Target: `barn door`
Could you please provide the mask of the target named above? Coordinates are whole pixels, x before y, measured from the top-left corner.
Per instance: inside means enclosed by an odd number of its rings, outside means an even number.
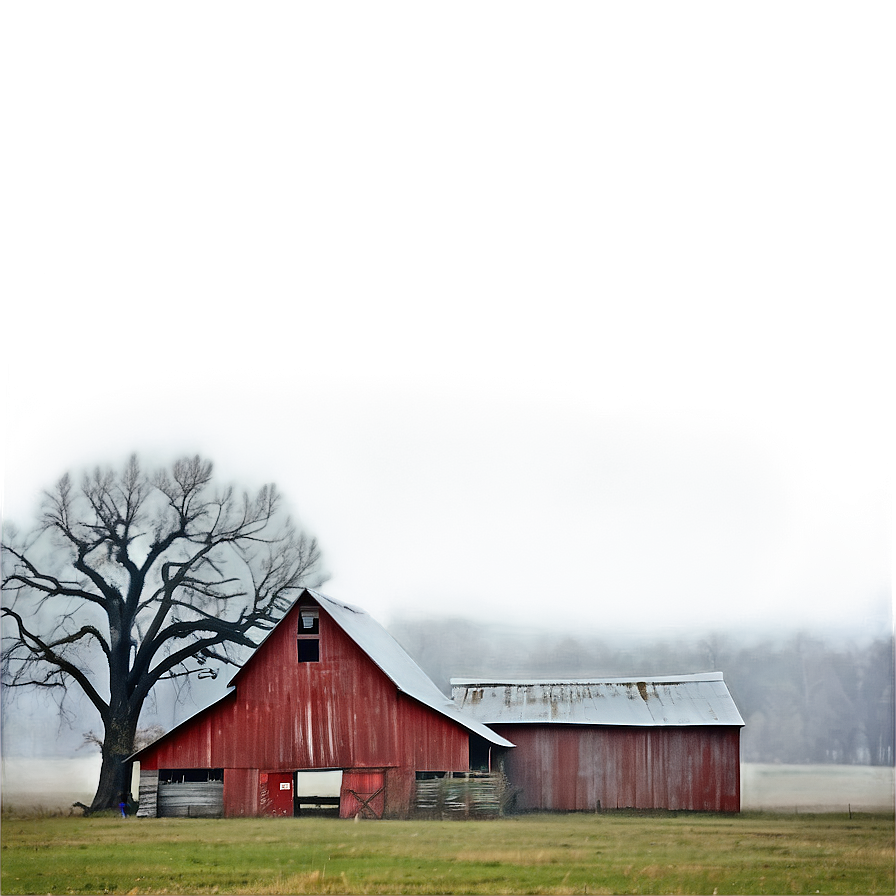
[[[262,815],[277,816],[293,816],[294,812],[293,799],[293,774],[290,770],[286,772],[275,772],[261,773],[259,777],[260,795],[260,807]]]
[[[363,818],[382,818],[385,804],[385,784],[383,771],[346,770],[343,775],[340,797],[340,818],[351,818],[359,815]]]

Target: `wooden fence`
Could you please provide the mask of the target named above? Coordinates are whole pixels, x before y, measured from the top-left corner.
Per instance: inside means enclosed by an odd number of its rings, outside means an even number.
[[[484,818],[502,816],[512,802],[516,792],[501,773],[449,773],[444,776],[418,780],[416,784],[415,814],[419,817],[434,818]]]

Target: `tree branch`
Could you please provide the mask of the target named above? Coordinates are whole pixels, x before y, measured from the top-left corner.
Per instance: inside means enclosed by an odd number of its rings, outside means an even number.
[[[108,705],[96,690],[84,672],[53,649],[64,643],[70,643],[70,639],[63,639],[55,644],[49,644],[34,633],[27,629],[21,616],[10,608],[4,607],[0,609],[0,615],[10,618],[15,622],[18,632],[18,644],[31,654],[33,658],[42,660],[55,667],[57,671],[68,675],[75,680],[99,712],[104,721],[108,718]],[[94,628],[95,634],[103,645],[103,639]],[[20,661],[27,665],[30,661],[27,657]],[[14,680],[10,686],[21,686]]]

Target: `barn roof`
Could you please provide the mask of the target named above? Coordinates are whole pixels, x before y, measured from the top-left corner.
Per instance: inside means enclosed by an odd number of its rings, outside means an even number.
[[[687,675],[662,676],[643,679],[563,680],[516,680],[484,681],[480,679],[451,678],[453,697],[456,705],[485,724],[516,723],[541,723],[625,726],[743,726],[744,722],[737,709],[720,672]]]
[[[474,733],[496,745],[510,747],[515,745],[488,728],[473,715],[464,711],[445,695],[385,629],[366,612],[356,607],[337,601],[311,589],[306,590],[398,688],[402,692],[458,723]]]

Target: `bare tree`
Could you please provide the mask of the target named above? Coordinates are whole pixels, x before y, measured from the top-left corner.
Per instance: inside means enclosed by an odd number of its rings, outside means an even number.
[[[197,672],[210,661],[235,665],[279,619],[301,587],[320,583],[318,545],[282,514],[280,497],[273,485],[261,488],[255,496],[212,485],[212,464],[197,457],[183,459],[147,476],[134,456],[119,474],[98,468],[76,488],[67,473],[45,497],[39,524],[26,539],[5,532],[2,547],[3,628],[2,679],[6,687],[52,689],[63,695],[73,686],[81,688],[98,712],[102,723],[102,766],[92,811],[115,806],[128,788],[126,759],[133,751],[141,709],[154,686],[162,679]]]

